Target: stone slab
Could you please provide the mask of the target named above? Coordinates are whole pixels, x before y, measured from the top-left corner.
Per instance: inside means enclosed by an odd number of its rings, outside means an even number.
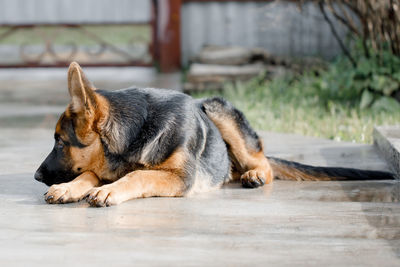
[[[375,127],[373,133],[374,140],[374,144],[378,147],[381,153],[397,175],[397,178],[400,179],[400,124],[395,126],[383,126]]]

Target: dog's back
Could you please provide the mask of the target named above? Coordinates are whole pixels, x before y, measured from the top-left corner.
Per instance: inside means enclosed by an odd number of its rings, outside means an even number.
[[[121,148],[116,155],[107,152],[108,160],[113,163],[114,169],[129,170],[125,165],[135,165],[136,169],[145,166],[150,166],[159,164],[166,160],[177,149],[184,151],[186,164],[185,169],[187,175],[185,182],[190,192],[196,192],[219,186],[229,179],[230,164],[225,144],[222,139],[220,133],[204,112],[200,103],[187,95],[176,91],[160,89],[144,88],[130,88],[122,90],[110,91],[97,90],[97,92],[106,98],[111,108],[109,123],[115,125],[108,127],[119,131],[112,134],[119,137],[104,143],[106,151],[110,151],[109,145]]]

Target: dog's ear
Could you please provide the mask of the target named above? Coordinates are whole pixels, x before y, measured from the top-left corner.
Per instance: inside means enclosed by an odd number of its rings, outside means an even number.
[[[69,67],[68,72],[68,87],[71,98],[71,106],[73,111],[78,113],[81,112],[86,111],[90,112],[93,111],[95,104],[95,96],[94,92],[95,88],[87,78],[78,63],[72,62]]]

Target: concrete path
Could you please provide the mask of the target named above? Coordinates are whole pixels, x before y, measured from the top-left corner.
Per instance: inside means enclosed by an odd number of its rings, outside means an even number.
[[[243,189],[238,185],[229,185],[220,190],[187,198],[157,198],[133,200],[115,207],[105,208],[91,208],[85,203],[62,205],[47,205],[42,196],[48,187],[33,180],[33,172],[51,148],[53,131],[48,129],[0,129],[0,248],[0,266],[67,266],[72,265],[87,266],[96,264],[100,266],[167,265],[200,266],[226,265],[269,266],[395,266],[400,264],[400,226],[399,183],[394,181],[368,182],[298,182],[278,181],[258,189]],[[263,133],[270,154],[300,161],[325,165],[341,165],[379,169],[388,169],[372,146],[336,142],[293,135]]]
[[[29,104],[64,105],[69,98],[67,88],[67,68],[35,68],[31,69],[0,69],[0,102],[7,103],[13,102]],[[181,77],[180,73],[159,74],[155,69],[142,67],[121,67],[117,68],[109,67],[100,68],[90,67],[85,67],[84,71],[97,88],[114,90],[133,86],[144,87],[165,88],[181,90]]]

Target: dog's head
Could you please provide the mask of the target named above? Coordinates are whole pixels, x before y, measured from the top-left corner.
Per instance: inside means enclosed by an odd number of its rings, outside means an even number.
[[[98,127],[105,119],[107,115],[107,105],[101,95],[96,93],[95,89],[86,77],[79,65],[73,61],[70,66],[68,72],[68,87],[71,100],[65,111],[58,120],[54,134],[55,142],[53,149],[35,173],[35,179],[48,185],[56,184],[70,181],[85,171],[93,171],[97,169],[101,166],[104,153],[102,147]]]

